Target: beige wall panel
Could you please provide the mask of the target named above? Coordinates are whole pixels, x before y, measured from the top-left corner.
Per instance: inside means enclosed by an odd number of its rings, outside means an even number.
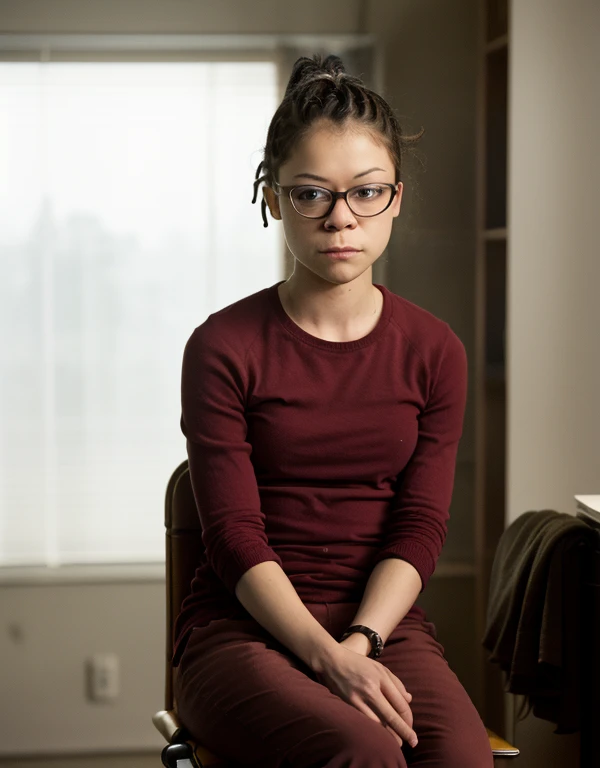
[[[87,751],[131,750],[160,747],[164,742],[151,722],[152,715],[164,705],[165,583],[141,584],[104,584],[0,587],[0,614],[2,618],[0,637],[0,689],[2,693],[0,708],[0,755]],[[85,661],[91,653],[116,653],[120,666],[120,694],[114,702],[100,703],[88,700],[86,693]]]
[[[575,509],[574,494],[600,494],[600,315],[597,308],[600,289],[600,258],[598,244],[598,216],[600,209],[598,136],[600,132],[600,45],[600,4],[591,0],[574,0],[568,4],[555,0],[530,0],[526,3],[512,2],[511,54],[509,80],[509,238],[507,360],[508,414],[508,522],[529,509],[553,508],[568,513]]]
[[[325,3],[318,0],[251,0],[135,0],[15,0],[0,0],[0,32],[37,33],[192,33],[204,34],[283,33],[309,33],[330,32],[338,34],[356,32],[359,22],[360,0],[329,0]]]
[[[50,758],[17,759],[13,758],[0,759],[0,768],[160,768],[161,764],[159,749],[151,753],[137,753],[129,755],[121,755],[113,754],[90,756],[77,755],[72,757],[65,756]]]

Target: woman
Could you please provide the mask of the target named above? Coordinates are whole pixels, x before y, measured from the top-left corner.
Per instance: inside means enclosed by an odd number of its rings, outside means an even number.
[[[493,765],[485,728],[463,687],[447,664],[433,626],[414,602],[430,578],[444,541],[466,398],[467,364],[464,346],[445,322],[372,281],[372,265],[385,249],[401,205],[400,163],[403,146],[419,137],[404,139],[388,103],[345,72],[338,57],[298,59],[282,102],[272,119],[254,190],[263,182],[262,212],[281,222],[295,264],[292,276],[212,314],[191,336],[184,353],[182,380],[182,430],[186,436],[192,483],[201,518],[206,551],[177,621],[174,657],[176,707],[182,721],[200,743],[236,764],[263,766],[395,767],[410,765],[467,768]]]

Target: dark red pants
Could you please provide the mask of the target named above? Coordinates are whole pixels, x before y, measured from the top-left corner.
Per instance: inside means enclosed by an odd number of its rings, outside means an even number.
[[[390,732],[316,681],[310,669],[255,621],[222,619],[192,631],[174,680],[175,706],[181,720],[199,743],[235,764],[265,768],[318,768],[404,768],[408,765],[432,768],[492,768],[493,760],[485,728],[470,698],[443,656],[443,647],[436,641],[434,624],[406,617],[389,637],[379,661],[400,678],[412,695],[413,727],[420,742],[413,750],[406,742],[401,748]],[[359,604],[307,604],[309,611],[334,637],[339,637],[353,619]]]

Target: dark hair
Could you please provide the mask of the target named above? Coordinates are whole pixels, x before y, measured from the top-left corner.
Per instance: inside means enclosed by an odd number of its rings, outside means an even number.
[[[347,73],[340,58],[335,55],[322,56],[316,53],[312,58],[302,56],[295,62],[284,96],[269,125],[263,159],[256,170],[252,203],[256,202],[259,185],[263,183],[271,188],[277,180],[279,169],[288,159],[295,145],[308,131],[313,122],[324,118],[342,127],[349,119],[363,124],[383,141],[390,153],[396,169],[396,184],[401,180],[401,167],[404,150],[418,141],[424,133],[424,129],[412,136],[405,136],[391,107],[380,95],[366,87],[360,78]],[[264,226],[268,226],[266,211],[266,202],[263,197],[261,208]]]

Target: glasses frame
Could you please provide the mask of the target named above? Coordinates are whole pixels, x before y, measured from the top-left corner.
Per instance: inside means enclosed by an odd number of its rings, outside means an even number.
[[[398,191],[398,184],[376,182],[368,183],[369,182],[357,185],[342,192],[337,192],[318,185],[305,184],[290,186],[282,186],[276,183],[276,187],[281,191],[273,190],[277,196],[283,192],[287,194],[294,210],[300,215],[306,218],[313,219],[323,219],[329,216],[340,198],[345,200],[346,204],[353,215],[362,218],[370,218],[379,215],[389,208]],[[370,185],[383,186],[388,186],[392,191],[391,196],[386,206],[379,213],[366,215],[356,213],[353,209],[348,200],[347,195],[356,189]],[[298,211],[292,198],[292,194],[294,190],[301,187],[308,187],[322,190],[329,193],[332,197],[331,203],[326,213],[320,216],[309,216]]]

